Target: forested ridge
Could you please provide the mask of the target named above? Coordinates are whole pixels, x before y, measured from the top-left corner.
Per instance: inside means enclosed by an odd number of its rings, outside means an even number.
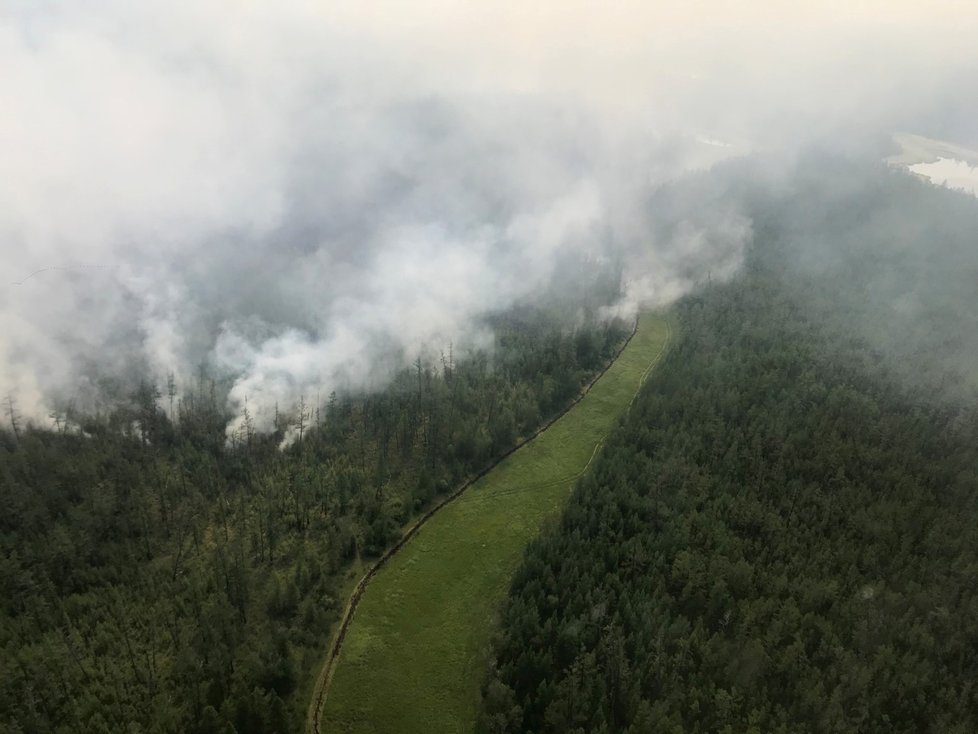
[[[376,557],[399,537],[402,525],[569,403],[584,383],[612,357],[629,326],[527,305],[492,317],[495,349],[457,357],[450,351],[434,362],[419,359],[382,391],[310,397],[278,417],[275,433],[259,435],[248,418],[229,443],[221,382],[204,372],[183,388],[144,383],[100,415],[55,413],[51,430],[23,424],[12,401],[0,442],[0,728],[12,732],[283,732],[301,730],[313,681],[358,562]],[[294,443],[278,448],[287,432]]]
[[[978,730],[978,589],[978,409],[967,364],[975,300],[978,203],[892,173],[835,162],[774,198],[755,188],[746,195],[756,230],[743,272],[728,284],[710,286],[678,303],[679,339],[568,504],[562,520],[532,545],[513,583],[494,644],[494,663],[483,690],[482,732],[969,732]]]

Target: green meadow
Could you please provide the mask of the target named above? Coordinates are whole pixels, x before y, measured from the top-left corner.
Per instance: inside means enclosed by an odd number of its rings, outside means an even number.
[[[325,700],[321,718],[321,732],[431,733],[436,732],[471,732],[477,715],[480,689],[488,661],[490,637],[498,607],[529,541],[536,536],[544,524],[556,517],[575,482],[587,468],[611,428],[628,407],[645,377],[665,350],[671,329],[664,315],[648,314],[641,316],[637,332],[617,360],[577,405],[432,517],[369,583],[347,634]]]

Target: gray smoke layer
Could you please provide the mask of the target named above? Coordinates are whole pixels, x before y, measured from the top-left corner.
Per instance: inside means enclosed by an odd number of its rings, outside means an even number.
[[[275,405],[290,406],[302,394],[381,386],[394,368],[428,348],[485,346],[481,317],[552,289],[562,260],[616,257],[626,263],[620,312],[670,301],[706,278],[726,278],[737,269],[752,224],[740,211],[719,201],[665,238],[654,237],[646,204],[660,184],[753,149],[791,149],[804,139],[836,136],[843,147],[878,131],[899,128],[953,138],[973,101],[954,90],[976,75],[968,53],[976,25],[884,5],[892,22],[880,26],[870,9],[850,17],[841,33],[832,14],[778,17],[775,5],[759,3],[659,13],[629,2],[609,14],[576,2],[544,3],[531,12],[513,1],[482,7],[433,1],[417,4],[369,3],[357,10],[292,0],[268,4],[211,0],[132,3],[104,0],[84,4],[15,0],[0,9],[0,366],[0,395],[15,395],[21,413],[41,422],[59,399],[94,405],[121,379],[145,373],[162,383],[170,371],[185,383],[203,361],[232,379],[231,408],[240,416],[246,400],[259,428],[269,428]]]

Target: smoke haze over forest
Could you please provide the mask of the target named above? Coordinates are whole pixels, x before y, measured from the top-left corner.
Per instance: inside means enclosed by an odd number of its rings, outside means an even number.
[[[772,2],[682,3],[682,10],[650,10],[645,3],[496,3],[477,9],[453,2],[326,4],[289,0],[272,4],[203,1],[62,3],[15,0],[0,8],[0,281],[0,395],[14,395],[22,414],[42,422],[56,399],[97,403],[103,381],[148,374],[161,383],[171,371],[186,383],[201,362],[233,380],[231,410],[249,401],[260,427],[268,427],[274,404],[288,405],[302,393],[381,384],[394,363],[378,355],[410,360],[424,349],[483,345],[482,316],[557,291],[575,268],[623,264],[623,308],[670,302],[698,282],[735,273],[754,227],[746,211],[720,196],[678,208],[692,214],[668,236],[655,236],[648,204],[659,185],[732,156],[758,152],[787,186],[797,150],[828,141],[842,151],[882,159],[890,132],[905,130],[975,146],[978,20],[967,3],[826,3],[802,12]]]

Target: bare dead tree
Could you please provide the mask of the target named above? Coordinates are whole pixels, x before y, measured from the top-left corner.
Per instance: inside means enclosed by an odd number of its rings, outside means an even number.
[[[307,407],[305,402],[304,395],[301,395],[298,407],[298,414],[296,423],[298,430],[298,441],[301,446],[303,436],[306,425],[307,416]]]
[[[62,428],[62,415],[58,410],[54,410],[49,413],[48,417],[52,420],[58,433],[63,433]]]
[[[169,401],[169,418],[172,423],[174,420],[174,403],[177,391],[175,376],[172,370],[167,375],[166,388]]]
[[[245,441],[248,448],[250,451],[252,445],[252,441],[254,436],[254,423],[248,408],[248,399],[246,395],[243,413],[243,428],[245,436]]]
[[[12,394],[8,394],[6,400],[6,414],[9,420],[12,431],[16,439],[20,439],[20,423],[21,417],[16,408],[16,404]]]

